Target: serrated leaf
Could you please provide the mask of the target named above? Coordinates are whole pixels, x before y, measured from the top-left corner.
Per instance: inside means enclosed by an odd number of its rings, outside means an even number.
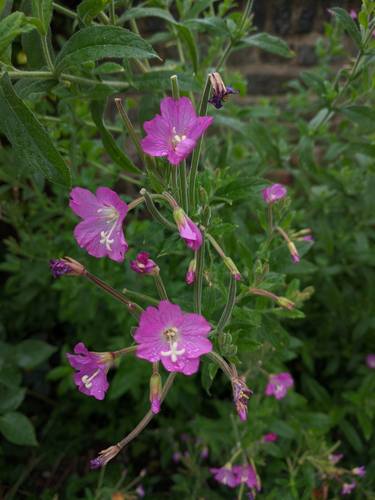
[[[349,35],[357,46],[359,49],[362,45],[361,38],[361,34],[355,22],[346,10],[339,7],[335,7],[329,10],[334,14],[337,21]]]
[[[46,178],[53,182],[67,186],[71,184],[70,170],[66,164],[47,133],[35,116],[14,91],[12,84],[7,74],[0,79],[0,128],[7,137],[14,149],[14,151],[21,162],[33,171],[41,172]]]
[[[240,45],[242,45],[259,48],[268,52],[273,53],[282,57],[289,58],[293,57],[294,55],[293,51],[290,50],[288,44],[283,40],[275,36],[264,33],[259,33],[254,35],[248,36],[241,40]]]
[[[97,127],[99,132],[105,149],[113,161],[126,171],[132,173],[143,174],[134,164],[130,159],[118,146],[112,136],[106,128],[103,121],[104,102],[94,101],[90,104],[90,109],[93,120]]]
[[[26,416],[18,412],[10,412],[0,417],[0,431],[5,437],[7,439],[14,444],[29,446],[36,446],[38,445],[33,424],[30,421]]]
[[[158,56],[150,44],[138,35],[124,28],[112,26],[90,26],[79,31],[70,38],[63,47],[56,59],[56,71],[60,72],[69,67],[74,66],[80,66],[86,62],[99,60],[107,57],[130,58],[153,58]]]
[[[16,362],[18,366],[24,369],[30,369],[34,368],[39,365],[50,357],[52,353],[56,351],[56,348],[43,341],[30,339],[21,342],[17,344],[15,356]]]
[[[49,26],[52,18],[53,8],[52,0],[32,0],[32,12],[35,17],[39,19],[41,23],[40,32],[45,36],[48,32]]]

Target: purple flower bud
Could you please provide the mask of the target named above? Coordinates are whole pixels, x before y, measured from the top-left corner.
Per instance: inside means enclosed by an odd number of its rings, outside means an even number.
[[[83,265],[73,259],[69,257],[65,257],[61,259],[51,259],[49,262],[50,269],[52,274],[54,278],[58,278],[64,275],[73,276],[77,276],[85,274],[86,271]]]
[[[156,414],[160,412],[161,399],[162,385],[160,374],[158,372],[154,373],[153,373],[150,379],[150,394],[151,410],[153,414]]]
[[[109,461],[117,455],[121,449],[118,445],[114,445],[104,450],[100,451],[98,457],[95,458],[90,461],[90,468],[92,469],[96,469],[106,465]]]
[[[357,476],[360,477],[364,477],[366,475],[366,471],[365,466],[360,466],[352,469],[352,473]]]
[[[285,197],[287,193],[287,189],[282,185],[276,183],[262,190],[263,199],[267,204],[271,204]]]
[[[189,218],[181,207],[176,207],[173,212],[174,218],[178,228],[181,237],[185,242],[188,247],[194,251],[198,250],[202,244],[203,240],[202,235],[197,225]]]
[[[300,257],[296,248],[296,247],[292,241],[289,241],[288,244],[288,248],[291,255],[292,261],[296,264],[300,262]]]
[[[195,282],[196,276],[196,260],[194,259],[190,261],[187,272],[185,278],[185,282],[189,285],[193,284]]]
[[[212,88],[213,92],[211,97],[208,101],[209,103],[214,105],[217,109],[223,108],[223,104],[227,99],[229,95],[239,93],[230,86],[225,86],[220,74],[218,72],[214,72],[209,75]]]
[[[233,393],[233,398],[236,409],[241,421],[246,421],[248,416],[248,402],[249,398],[253,393],[247,386],[244,378],[239,376],[231,378]]]
[[[343,483],[341,491],[342,496],[343,495],[348,495],[352,493],[352,492],[356,487],[356,482],[354,481],[350,483]]]
[[[141,485],[139,485],[136,489],[135,491],[139,498],[143,498],[145,495],[145,491],[143,486]]]
[[[201,451],[200,456],[203,459],[207,459],[209,455],[209,450],[207,446],[204,446]]]
[[[357,19],[357,12],[353,9],[351,9],[349,14],[352,19],[355,20]]]
[[[237,267],[231,258],[226,256],[223,260],[225,262],[224,263],[229,270],[231,274],[236,281],[240,281],[242,278],[242,277]]]
[[[305,241],[314,243],[313,242],[315,241],[313,236],[310,234],[311,235],[307,235],[302,238],[304,242]]]
[[[375,354],[374,354],[371,353],[366,356],[366,363],[368,367],[368,368],[375,369]]]
[[[155,262],[149,258],[150,254],[146,252],[139,252],[135,260],[131,261],[131,269],[136,272],[140,274],[153,275],[159,273],[159,268]]]
[[[267,433],[269,434],[265,434],[262,438],[262,441],[265,442],[274,442],[278,440],[278,435],[274,433]]]

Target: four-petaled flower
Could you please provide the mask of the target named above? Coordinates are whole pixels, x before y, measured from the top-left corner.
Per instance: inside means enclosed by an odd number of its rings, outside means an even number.
[[[203,241],[201,232],[196,224],[189,218],[181,207],[176,207],[173,211],[174,218],[178,228],[181,237],[185,242],[188,247],[194,251],[198,250],[202,244],[202,240]]]
[[[161,361],[166,370],[173,372],[179,372],[189,375],[197,372],[199,367],[199,359],[201,355],[206,354],[212,350],[212,345],[207,337],[211,329],[210,325],[202,315],[183,312],[180,307],[165,300],[159,303],[158,307],[148,307],[141,315],[139,325],[133,337],[138,344],[137,353],[138,357],[152,362]]]
[[[147,134],[145,138],[141,141],[141,145],[144,152],[155,157],[162,157],[166,156],[171,164],[176,165],[180,164],[194,149],[198,140],[212,122],[214,118],[207,116],[198,117],[189,98],[183,97],[176,100],[170,97],[165,97],[160,104],[161,115],[156,115],[152,120],[144,122],[144,128]]]
[[[233,397],[237,412],[239,416],[242,421],[246,421],[248,414],[248,402],[249,398],[252,394],[252,392],[247,386],[244,378],[236,376],[231,379],[233,391]]]
[[[66,356],[71,366],[78,372],[74,374],[74,381],[80,392],[100,400],[104,399],[107,390],[109,386],[107,379],[107,373],[112,363],[113,359],[112,354],[107,352],[103,353],[92,352],[87,349],[83,342],[79,342],[74,348],[74,354],[67,353]]]
[[[240,481],[236,469],[230,464],[226,464],[225,466],[218,468],[210,468],[210,471],[213,475],[215,480],[222,484],[227,486],[231,488],[234,488],[240,484]]]
[[[263,199],[267,204],[271,204],[285,197],[287,193],[287,189],[282,185],[276,183],[262,190]]]
[[[150,275],[159,273],[159,268],[153,260],[149,258],[150,254],[147,252],[141,252],[137,254],[136,259],[131,261],[131,269],[136,272],[140,274],[145,274]]]
[[[109,188],[103,187],[98,188],[95,195],[86,189],[75,187],[70,194],[70,206],[74,213],[83,219],[75,228],[74,235],[80,247],[86,249],[89,254],[95,257],[102,257],[107,256],[113,260],[119,262],[123,261],[126,252],[128,247],[123,233],[122,224],[128,210],[127,204],[121,200],[117,194]]]
[[[253,466],[249,464],[245,465],[239,466],[234,466],[233,469],[238,478],[239,483],[244,483],[250,488],[256,488],[259,492],[260,488],[260,482],[256,472]]]
[[[282,372],[282,373],[271,375],[268,382],[265,392],[266,396],[274,396],[277,400],[283,399],[286,395],[289,388],[293,386],[294,382],[292,376],[287,372]]]
[[[352,492],[356,487],[356,482],[354,481],[350,483],[343,483],[341,491],[342,496],[343,495],[348,495],[352,493]]]

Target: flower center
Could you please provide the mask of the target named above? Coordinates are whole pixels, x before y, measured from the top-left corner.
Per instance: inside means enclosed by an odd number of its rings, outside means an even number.
[[[115,240],[111,236],[117,224],[119,218],[119,214],[114,207],[107,207],[105,208],[101,208],[96,211],[101,214],[106,220],[106,223],[110,226],[107,231],[101,231],[100,236],[100,243],[105,245],[108,251],[112,250],[111,246]]]
[[[99,369],[95,371],[90,377],[87,375],[82,376],[81,381],[82,379],[82,382],[87,389],[90,389],[92,386],[92,380],[99,374],[100,370]]]
[[[178,146],[176,145],[183,141],[186,140],[186,135],[181,135],[177,134],[176,129],[177,128],[173,127],[172,132],[173,134],[172,139],[172,143],[173,147],[174,147]]]
[[[178,356],[182,356],[185,352],[185,348],[179,349],[178,348],[178,341],[176,340],[176,336],[178,332],[177,328],[173,327],[171,327],[164,331],[163,334],[167,340],[169,344],[170,348],[168,351],[161,351],[161,355],[166,357],[170,357],[172,362],[176,362],[178,360]]]

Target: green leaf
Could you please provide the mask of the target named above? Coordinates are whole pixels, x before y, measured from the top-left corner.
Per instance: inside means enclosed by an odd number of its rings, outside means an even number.
[[[127,21],[133,19],[148,17],[156,17],[164,20],[173,24],[178,24],[172,15],[168,11],[159,8],[145,7],[134,7],[127,10],[125,14],[121,18],[121,22]]]
[[[362,453],[364,447],[361,439],[358,433],[351,423],[350,422],[346,420],[342,420],[339,425],[342,431],[349,442],[352,446],[358,453]]]
[[[83,0],[79,5],[77,9],[78,14],[84,24],[90,24],[93,19],[109,4],[109,0]]]
[[[294,52],[290,50],[288,44],[283,40],[277,37],[270,35],[266,33],[259,33],[254,35],[246,37],[240,41],[240,45],[255,47],[259,48],[268,52],[273,53],[282,57],[289,58],[294,57]]]
[[[22,33],[29,31],[34,28],[28,24],[25,15],[21,12],[17,11],[0,21],[0,56],[16,37]]]
[[[375,112],[372,108],[365,106],[353,105],[342,109],[342,112],[352,121],[356,123],[360,126],[370,131],[375,130]]]
[[[0,79],[0,128],[11,143],[20,162],[29,167],[33,172],[40,171],[48,179],[53,182],[66,186],[70,186],[71,182],[70,171],[45,130],[35,116],[18,96],[14,90],[7,74]]]
[[[181,24],[177,24],[176,27],[178,36],[186,45],[188,49],[194,72],[197,73],[198,71],[198,63],[199,65],[198,53],[195,41],[190,29],[185,26]]]
[[[140,174],[142,173],[133,163],[130,159],[118,146],[112,136],[108,131],[105,126],[103,120],[104,103],[97,101],[93,101],[90,106],[90,108],[93,120],[97,127],[101,137],[104,147],[111,158],[115,163],[128,172]]]
[[[43,341],[30,339],[21,342],[17,344],[15,356],[16,362],[18,366],[24,369],[30,369],[34,368],[42,363],[50,357],[52,353],[56,351],[56,348]]]
[[[63,47],[56,59],[56,71],[60,72],[71,66],[80,66],[86,62],[93,61],[108,57],[129,58],[149,58],[158,57],[152,46],[138,35],[124,28],[111,26],[90,26],[79,31],[72,36]]]
[[[33,15],[41,21],[41,28],[40,30],[43,35],[46,35],[48,32],[50,23],[52,18],[53,8],[52,0],[32,0],[32,11]]]
[[[17,412],[10,412],[0,417],[0,432],[13,444],[29,446],[36,446],[38,445],[33,425],[27,417],[21,413]]]
[[[17,409],[22,402],[25,395],[26,389],[18,387],[13,385],[7,384],[0,382],[0,413],[8,412]]]
[[[361,34],[355,22],[346,10],[339,7],[335,7],[330,10],[335,16],[337,22],[349,35],[357,46],[359,49],[362,44],[361,38]]]

